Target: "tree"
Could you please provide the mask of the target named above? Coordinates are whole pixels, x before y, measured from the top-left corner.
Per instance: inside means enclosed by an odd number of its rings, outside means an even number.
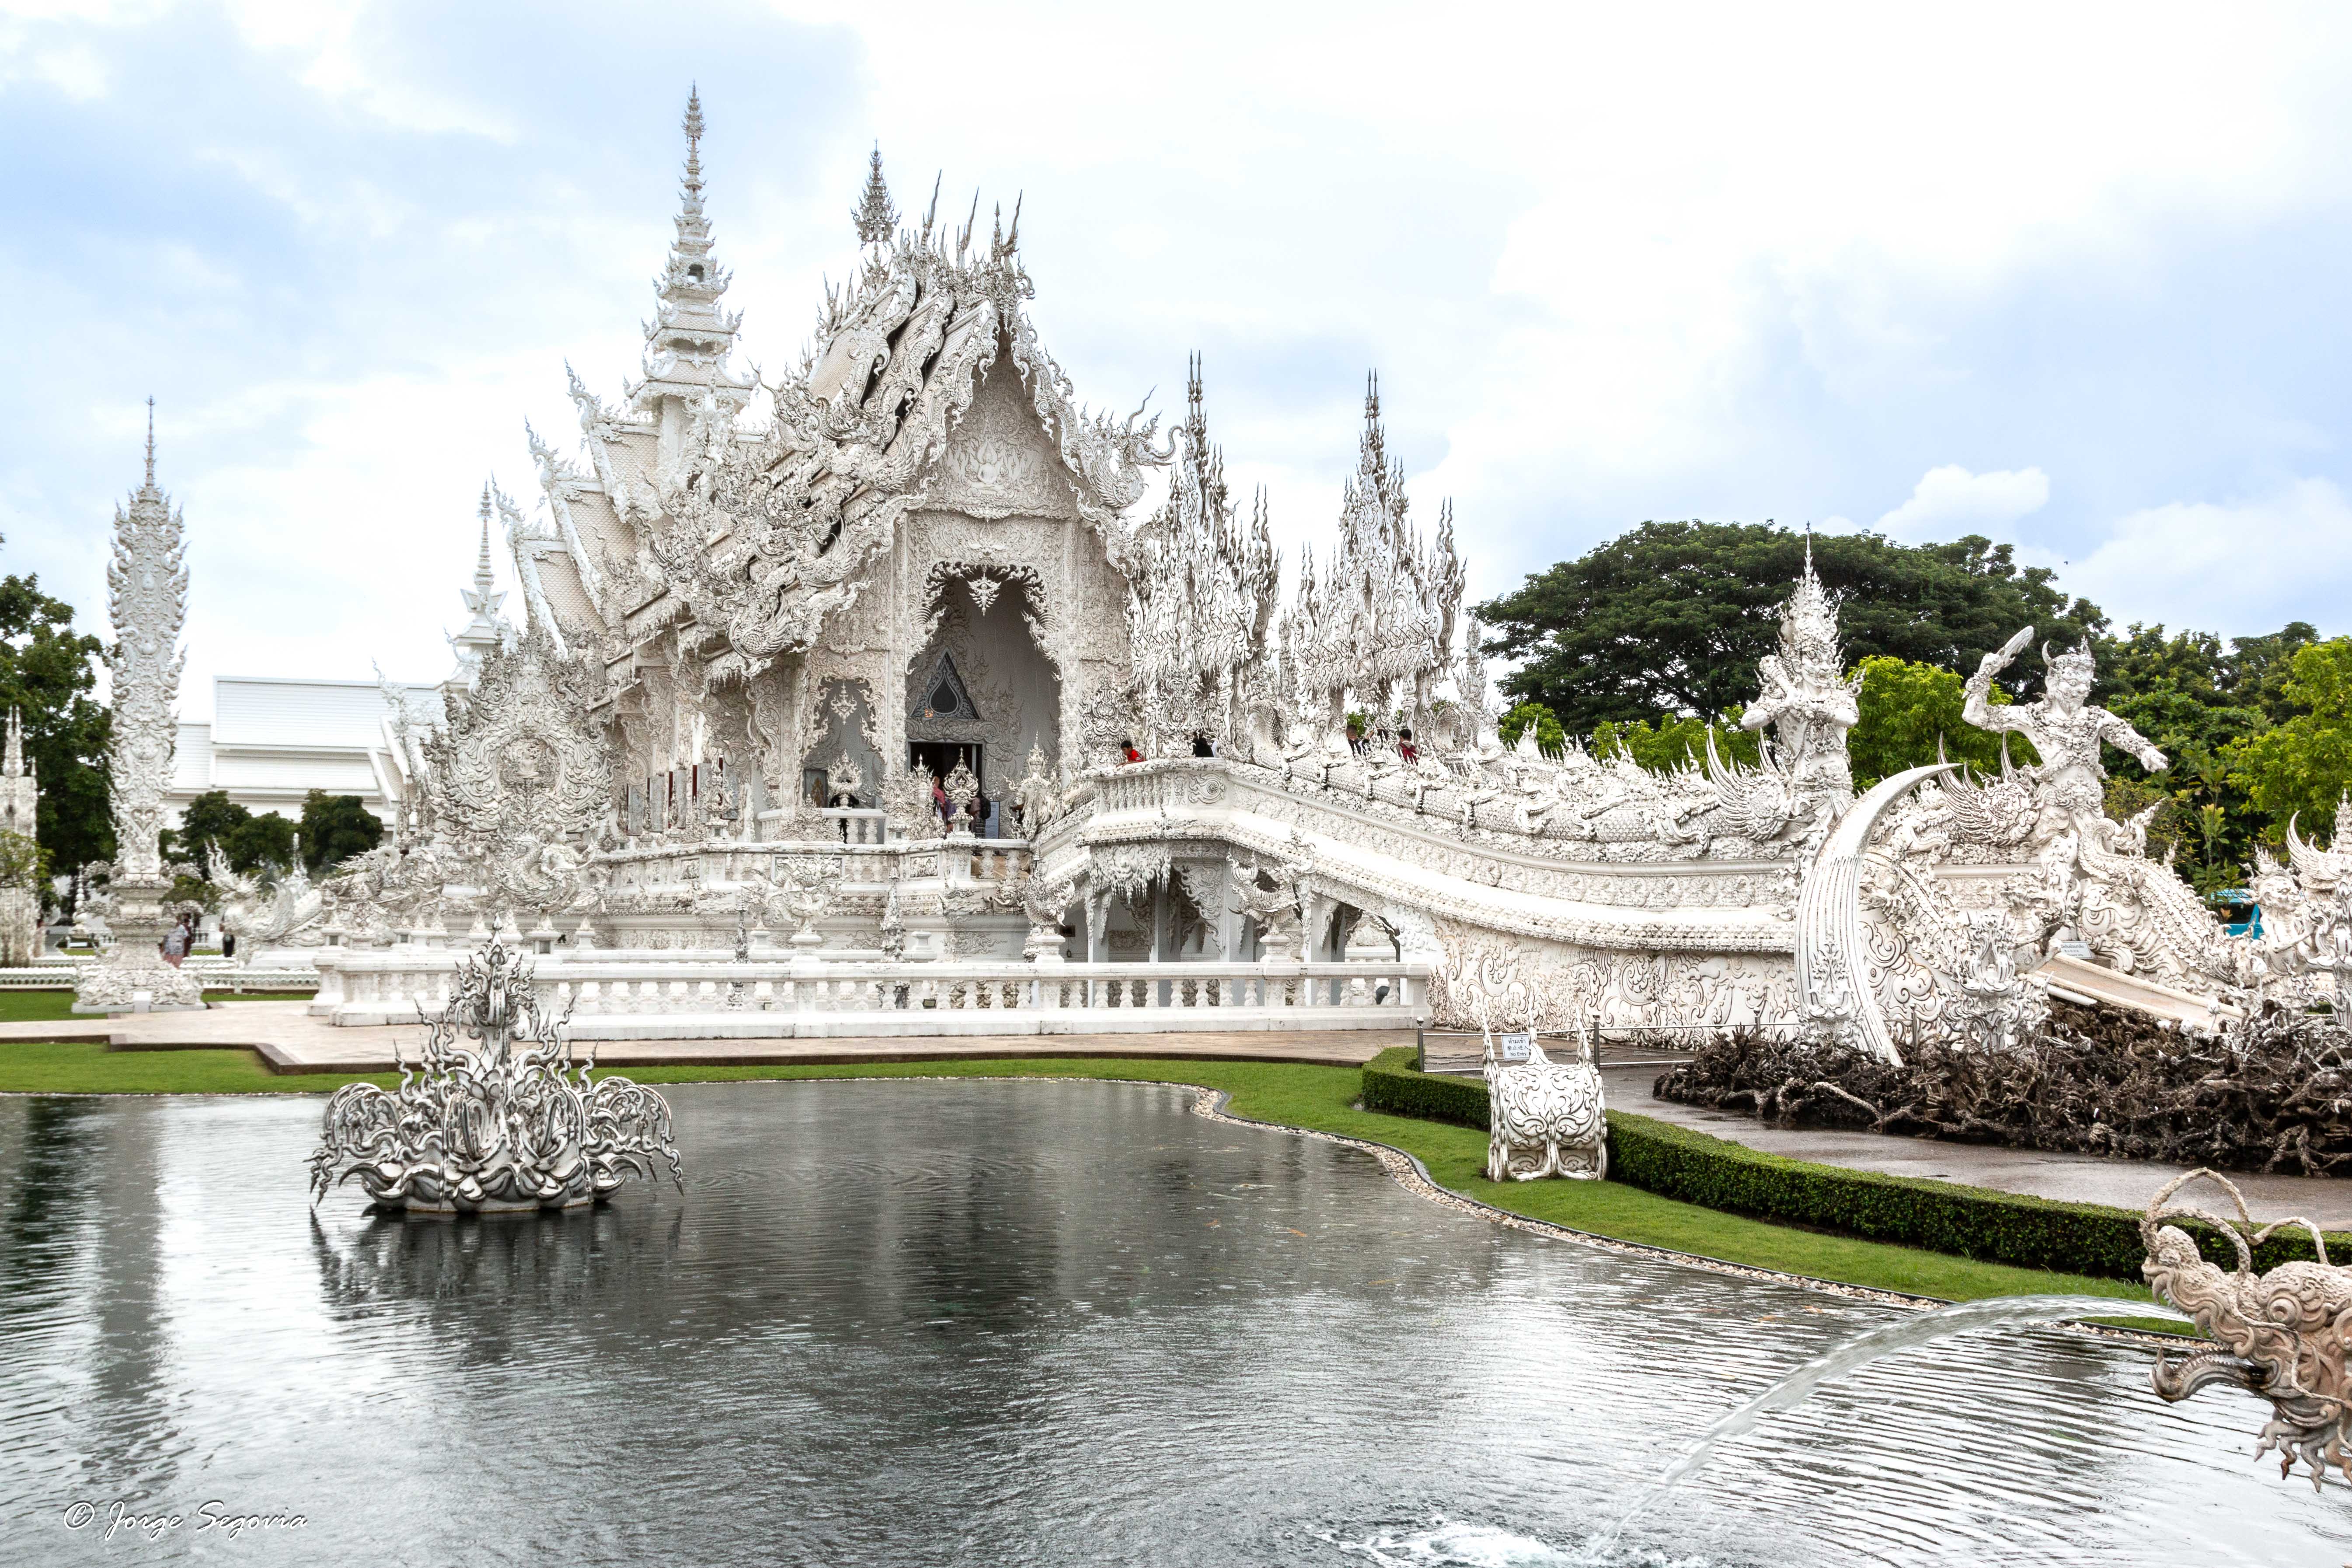
[[[253,816],[236,833],[226,848],[231,869],[242,873],[268,866],[290,868],[296,862],[298,852],[298,829],[295,822],[274,811]]]
[[[2281,683],[2281,699],[2299,710],[2272,729],[2231,743],[2226,757],[2229,781],[2245,792],[2253,806],[2267,818],[2266,837],[2280,842],[2291,817],[2299,817],[2299,829],[2308,837],[2331,828],[2338,800],[2352,784],[2352,637],[2301,647],[2291,655],[2289,671]]]
[[[2316,628],[2307,623],[2294,621],[2275,635],[2235,638],[2226,662],[2226,686],[2233,702],[2261,710],[2271,726],[2284,722],[2304,710],[2286,695],[2284,689],[2295,653],[2320,641]]]
[[[52,862],[48,852],[33,838],[12,831],[0,830],[0,889],[33,889],[46,899],[49,896]]]
[[[2108,763],[2115,779],[2142,783],[2176,804],[2179,842],[2200,881],[2225,885],[2236,879],[2265,818],[2242,788],[2231,783],[2224,757],[2236,742],[2270,728],[2288,709],[2283,689],[2291,651],[2312,641],[2312,627],[2299,622],[2271,637],[2241,638],[2231,647],[2211,633],[2186,632],[2167,636],[2164,626],[2132,626],[2125,638],[2101,638],[2095,647],[2100,667],[2093,700],[2113,710],[2166,752],[2170,765],[2153,775],[2129,756],[2115,755]]]
[[[1547,706],[1530,701],[1519,703],[1504,715],[1498,723],[1498,738],[1505,747],[1516,746],[1522,733],[1533,725],[1538,749],[1548,752],[1559,750],[1566,745],[1566,733],[1556,715]]]
[[[242,875],[266,866],[290,867],[296,862],[298,837],[297,824],[275,812],[257,815],[230,800],[226,791],[214,791],[194,796],[184,812],[182,821],[167,850],[167,858],[184,858],[203,866],[203,847],[209,844],[224,858],[229,870]]]
[[[312,874],[375,847],[383,837],[383,823],[366,809],[359,796],[352,795],[331,795],[316,788],[307,794],[299,827],[300,851],[305,868]]]
[[[1774,525],[1652,521],[1528,579],[1520,589],[1482,605],[1476,614],[1496,633],[1486,651],[1526,661],[1502,683],[1514,697],[1543,702],[1573,731],[1670,713],[1710,715],[1753,698],[1758,661],[1775,647],[1779,611],[1804,564],[1804,538]],[[1946,544],[1906,545],[1863,533],[1816,537],[1811,542],[1815,569],[1824,585],[1842,595],[1841,631],[1849,658],[1883,657],[1965,669],[2027,623],[2041,637],[2067,644],[2106,625],[2098,606],[2061,594],[2047,568],[2017,566],[2011,548],[1973,534]],[[2021,676],[2039,669],[2038,648],[2013,668]]]
[[[1710,731],[1719,757],[1726,762],[1759,763],[1760,755],[1757,733],[1738,728],[1739,709],[1727,710],[1720,722],[1711,725],[1693,717],[1662,717],[1655,721],[1602,722],[1593,731],[1591,748],[1597,755],[1620,749],[1644,769],[1663,773],[1704,761]]]
[[[226,792],[218,790],[198,795],[188,803],[165,850],[165,859],[185,859],[205,867],[205,847],[209,846],[228,859],[232,869],[247,869],[236,865],[232,847],[239,832],[253,819],[249,809],[231,801]]]
[[[73,607],[41,593],[35,576],[0,578],[0,709],[21,710],[26,756],[37,771],[40,787],[35,835],[57,865],[68,868],[111,858],[115,851],[105,769],[110,715],[94,698],[100,638],[72,631]]]
[[[1980,773],[1997,773],[2000,765],[2000,738],[1968,724],[1962,717],[1965,679],[1954,670],[1879,655],[1860,661],[1864,683],[1857,700],[1860,720],[1846,738],[1849,761],[1856,789],[1865,789],[1896,772],[1937,761],[1939,755],[1951,762],[1970,763]],[[2022,764],[2040,761],[2031,743],[2019,735],[2009,737],[2011,761]],[[1995,685],[1990,698],[1997,705],[2011,702],[2011,696]]]

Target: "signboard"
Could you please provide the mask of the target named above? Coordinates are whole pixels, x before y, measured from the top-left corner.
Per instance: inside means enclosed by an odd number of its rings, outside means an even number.
[[[1532,1036],[1526,1032],[1496,1036],[1500,1058],[1506,1062],[1525,1062],[1528,1060]]]

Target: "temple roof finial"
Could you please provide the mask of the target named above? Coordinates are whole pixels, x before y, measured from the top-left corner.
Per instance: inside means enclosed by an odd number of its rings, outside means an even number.
[[[681,127],[688,144],[682,184],[686,194],[686,206],[698,215],[700,210],[700,196],[703,186],[698,154],[698,144],[704,132],[704,122],[698,100],[698,87],[690,84],[689,100]]]
[[[853,219],[860,243],[869,245],[887,241],[897,227],[898,216],[892,202],[884,177],[877,141],[870,153],[868,176],[858,205],[853,212]]]
[[[147,399],[148,423],[145,455],[145,488],[152,489],[155,488],[154,400],[152,394]]]
[[[707,128],[697,88],[691,88],[681,128],[688,141],[675,238],[662,275],[656,279],[657,314],[646,327],[645,380],[631,391],[631,410],[641,413],[654,409],[664,396],[695,401],[714,393],[730,417],[747,397],[751,382],[729,374],[725,363],[736,340],[740,317],[718,307],[730,279],[713,255],[713,229],[703,202],[706,188],[698,147]]]
[[[477,591],[486,591],[494,586],[490,542],[490,526],[492,515],[492,486],[486,482],[481,499],[479,511],[480,531],[478,559],[474,580]]]

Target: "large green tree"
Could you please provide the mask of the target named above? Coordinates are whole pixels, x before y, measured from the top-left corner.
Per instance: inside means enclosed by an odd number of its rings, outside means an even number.
[[[1980,774],[1999,773],[2001,737],[1967,724],[1961,716],[1965,699],[1963,677],[1951,669],[1877,655],[1859,662],[1864,683],[1857,699],[1859,721],[1846,736],[1849,762],[1856,789],[1865,789],[1898,771],[1942,760],[1970,764]],[[2039,755],[2022,736],[2009,736],[2009,756],[2018,765],[2039,763]],[[2010,701],[2009,695],[1995,686],[1991,700],[1998,705]]]
[[[2266,837],[2281,838],[2291,817],[2300,816],[2299,828],[2308,837],[2327,830],[2345,835],[2352,824],[2335,824],[2336,806],[2352,783],[2352,637],[2340,637],[2296,649],[2281,687],[2282,698],[2298,710],[2273,728],[2231,744],[2226,759],[2230,779],[2267,819]]]
[[[1478,607],[1490,632],[1487,651],[1524,661],[1502,684],[1513,697],[1545,703],[1571,733],[1587,733],[1602,722],[1650,720],[1661,714],[1715,714],[1754,698],[1757,662],[1775,645],[1779,612],[1804,563],[1805,538],[1770,524],[1652,521],[1528,578],[1520,588]],[[1822,584],[1841,596],[1843,653],[1849,664],[1875,656],[1967,670],[2022,625],[2032,624],[2041,638],[2068,643],[2106,624],[2097,605],[2063,595],[2047,568],[2018,566],[2011,548],[1975,535],[1941,544],[1905,545],[1867,532],[1813,538],[1813,561]],[[2011,679],[2039,675],[2038,647],[2011,667]]]
[[[2267,815],[2231,775],[2227,759],[2234,747],[2302,710],[2286,694],[2294,654],[2315,642],[2315,629],[2295,622],[2274,635],[2240,637],[2231,644],[2212,634],[2133,625],[2124,637],[2100,638],[2095,700],[2111,709],[2156,743],[2168,756],[2168,766],[2153,774],[2126,754],[2109,752],[2106,762],[2113,777],[2145,789],[2121,792],[2135,800],[2169,799],[2188,866],[2205,882],[2240,880],[2252,845],[2269,823]]]
[[[104,647],[99,637],[72,630],[73,607],[39,591],[37,576],[0,577],[0,707],[21,710],[27,757],[37,767],[40,787],[36,823],[37,839],[61,871],[115,853],[104,765],[111,715],[94,700],[98,660]]]
[[[257,815],[232,801],[226,791],[211,791],[191,799],[167,849],[168,857],[193,858],[202,867],[202,846],[210,845],[219,852],[231,871],[242,874],[268,866],[291,868],[298,854],[298,825],[275,811]]]
[[[331,795],[320,790],[310,790],[306,796],[298,833],[304,867],[313,874],[376,847],[383,833],[383,823],[366,809],[360,796],[353,795]]]

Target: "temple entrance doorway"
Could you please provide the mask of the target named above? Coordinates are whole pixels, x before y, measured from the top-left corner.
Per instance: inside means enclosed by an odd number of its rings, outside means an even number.
[[[961,576],[937,582],[929,613],[937,616],[934,632],[926,647],[909,661],[906,678],[908,763],[940,778],[960,763],[971,769],[990,802],[1003,804],[1024,772],[1033,751],[1042,753],[1049,771],[1060,747],[1061,682],[1056,668],[1038,648],[1037,614],[1031,605],[1030,584],[1018,576],[984,576],[986,609]]]
[[[971,769],[975,778],[985,778],[982,769],[983,742],[971,742],[911,741],[908,743],[909,769],[921,775],[943,780],[960,763]]]
[[[974,780],[985,779],[982,770],[984,745],[979,742],[908,742],[908,763],[910,772],[918,778],[944,782],[959,764],[969,768]],[[974,813],[973,829],[980,837],[996,837],[1000,805],[992,797],[984,809]]]

